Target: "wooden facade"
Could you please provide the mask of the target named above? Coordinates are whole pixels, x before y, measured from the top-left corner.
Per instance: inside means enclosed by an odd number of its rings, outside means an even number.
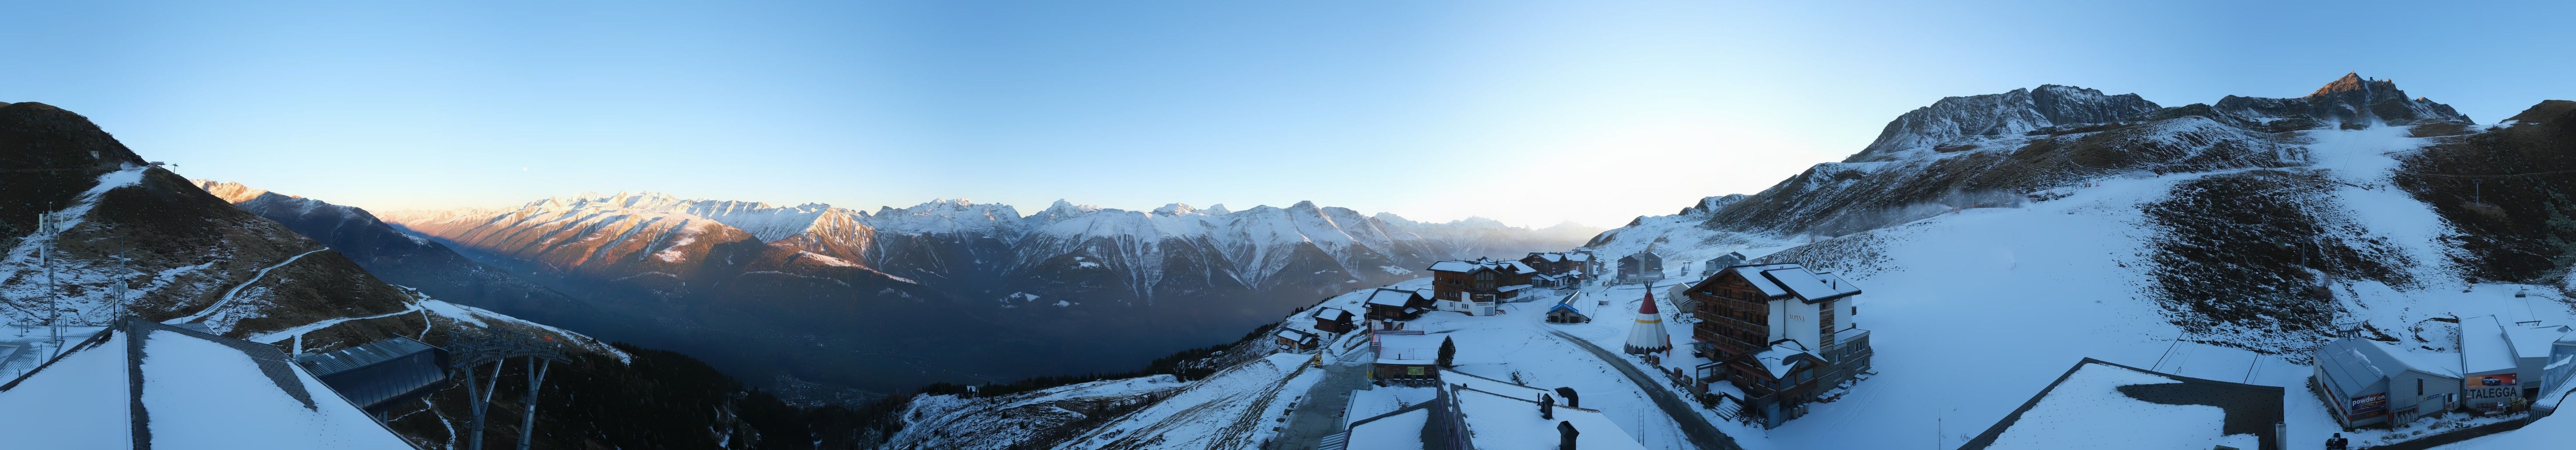
[[[1720,271],[1685,290],[1684,295],[1692,301],[1694,308],[1689,312],[1699,319],[1693,326],[1693,339],[1710,344],[1710,360],[1725,361],[1759,352],[1770,345],[1767,321],[1770,314],[1770,298],[1735,271]]]
[[[1342,309],[1330,307],[1316,308],[1312,316],[1315,320],[1315,330],[1332,333],[1346,333],[1356,329],[1356,321],[1358,315]]]
[[[1299,352],[1315,350],[1321,346],[1322,341],[1317,335],[1300,330],[1282,327],[1274,333],[1275,341],[1281,351],[1294,352]]]
[[[1506,263],[1453,261],[1436,264],[1431,268],[1433,279],[1434,300],[1470,302],[1489,302],[1513,299],[1518,291],[1507,289],[1512,286],[1529,284],[1537,271],[1519,271],[1520,266]]]
[[[1410,320],[1419,317],[1423,312],[1434,308],[1433,299],[1422,296],[1419,291],[1381,288],[1372,293],[1370,298],[1365,301],[1365,319],[1376,320]]]
[[[1836,308],[1861,291],[1828,272],[1811,272],[1796,264],[1725,267],[1683,290],[1682,295],[1691,300],[1692,336],[1699,350],[1716,364],[1712,377],[1723,377],[1747,393],[1747,403],[1763,413],[1769,427],[1799,415],[1799,406],[1812,401],[1819,390],[1835,387],[1868,369],[1872,355],[1865,331],[1850,326],[1849,314]]]

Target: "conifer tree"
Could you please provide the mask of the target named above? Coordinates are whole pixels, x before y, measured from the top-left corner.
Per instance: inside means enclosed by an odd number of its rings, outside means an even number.
[[[1446,368],[1453,367],[1452,362],[1456,352],[1456,348],[1452,339],[1448,337],[1444,337],[1442,343],[1437,351],[1436,364],[1441,367]]]

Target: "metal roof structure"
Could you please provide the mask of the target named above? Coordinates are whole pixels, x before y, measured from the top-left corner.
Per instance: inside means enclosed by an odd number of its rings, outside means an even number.
[[[396,337],[330,352],[307,354],[296,357],[296,363],[354,404],[369,409],[399,400],[408,400],[444,387],[448,379],[440,349],[405,337]]]
[[[304,354],[296,358],[298,363],[317,376],[328,376],[385,362],[416,353],[436,350],[433,346],[405,337],[397,336],[393,338],[329,352]]]

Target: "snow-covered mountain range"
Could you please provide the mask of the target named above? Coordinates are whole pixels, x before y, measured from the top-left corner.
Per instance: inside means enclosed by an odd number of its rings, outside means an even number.
[[[1568,249],[1597,231],[1570,225],[1541,229],[1510,227],[1483,218],[1432,224],[1303,202],[1285,207],[1261,206],[1239,210],[1172,204],[1145,212],[1059,202],[1027,215],[1009,205],[943,200],[870,212],[815,203],[791,206],[621,193],[544,199],[509,208],[390,212],[385,221],[574,296],[634,331],[598,334],[666,348],[736,353],[745,348],[797,353],[789,356],[708,359],[738,371],[887,391],[961,377],[1017,377],[1120,370],[1172,351],[1230,339],[1281,311],[1352,288],[1410,278],[1436,260]],[[848,352],[907,360],[898,372],[847,357]],[[957,357],[966,350],[1030,355],[1036,361]],[[1068,352],[1099,354],[1099,358],[1035,358]],[[903,344],[926,337],[936,344]]]
[[[1234,212],[1221,205],[1204,209],[1176,203],[1149,211],[1131,211],[1060,202],[1024,217],[1013,206],[942,199],[905,208],[883,207],[873,213],[818,204],[776,206],[763,203],[686,199],[666,194],[620,194],[541,199],[515,208],[392,212],[385,218],[412,230],[488,253],[539,262],[570,272],[598,272],[620,278],[656,272],[685,276],[671,268],[723,252],[719,244],[765,245],[807,252],[827,262],[866,268],[970,297],[1004,298],[1017,294],[1074,303],[1144,303],[1163,297],[1291,290],[1337,289],[1347,282],[1382,281],[1437,260],[1565,248],[1593,232],[1571,225],[1533,231],[1479,218],[1446,223],[1413,222],[1391,214],[1367,215],[1303,201],[1285,208],[1262,206]],[[1014,282],[1041,274],[1044,281]],[[633,256],[639,265],[611,255]]]
[[[1732,252],[1833,271],[1864,288],[1849,319],[1875,335],[1875,374],[1778,429],[1736,428],[1714,411],[1691,409],[1747,449],[1882,448],[1957,446],[2086,357],[2187,376],[2284,387],[2287,441],[2306,444],[2342,430],[2306,386],[2308,352],[2346,326],[2372,338],[2441,349],[2446,320],[2495,314],[2502,322],[2576,323],[2576,200],[2576,102],[2549,100],[2496,125],[2478,125],[2444,105],[2398,91],[2393,82],[2348,75],[2304,97],[2226,97],[2212,104],[2161,107],[2138,97],[2063,86],[1945,99],[1892,121],[1880,138],[1844,162],[1823,163],[1759,193],[1708,197],[1671,215],[1644,216],[1587,243],[1606,256],[1654,250],[1684,282],[1704,275],[1698,263]],[[1343,407],[1329,396],[1414,398],[1336,377],[1333,368],[1367,361],[1366,345],[1346,348],[1328,343],[1322,371],[1257,360],[1214,378],[1176,385],[1157,379],[1112,380],[1000,397],[937,397],[915,402],[913,421],[948,424],[942,435],[898,435],[898,441],[1000,449],[1016,443],[942,436],[1074,436],[1060,446],[1118,448],[1258,448],[1247,441],[1313,442],[1321,431],[1230,426],[1245,421],[1294,424]],[[1561,357],[1563,342],[1619,343],[1625,326],[1540,324],[1523,309],[1485,318],[1436,313],[1407,327],[1456,337],[1458,370],[1478,376],[1575,387],[1647,448],[1689,448],[1686,419],[1639,399],[1662,383],[1627,383],[1605,367],[1656,362]],[[1058,402],[1113,402],[1134,399],[1113,418],[1012,414],[1009,409]],[[1572,304],[1589,311],[1633,311],[1644,293],[1633,287],[1585,287]],[[1689,319],[1675,314],[1665,322],[1676,339],[1690,334]],[[1687,370],[1702,361],[1676,353],[1661,368]],[[2105,414],[2102,424],[2065,424],[2061,427],[2114,426],[2136,418]],[[1277,326],[1306,329],[1314,319],[1291,314]],[[2366,433],[2356,443],[2407,437]],[[1323,305],[1353,306],[1358,293]],[[974,423],[1016,428],[982,431]]]

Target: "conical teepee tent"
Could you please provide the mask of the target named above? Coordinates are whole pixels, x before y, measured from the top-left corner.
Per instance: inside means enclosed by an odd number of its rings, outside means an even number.
[[[1663,324],[1652,295],[1652,283],[1647,286],[1647,292],[1624,349],[1629,354],[1647,354],[1664,352],[1672,347],[1670,338]]]

